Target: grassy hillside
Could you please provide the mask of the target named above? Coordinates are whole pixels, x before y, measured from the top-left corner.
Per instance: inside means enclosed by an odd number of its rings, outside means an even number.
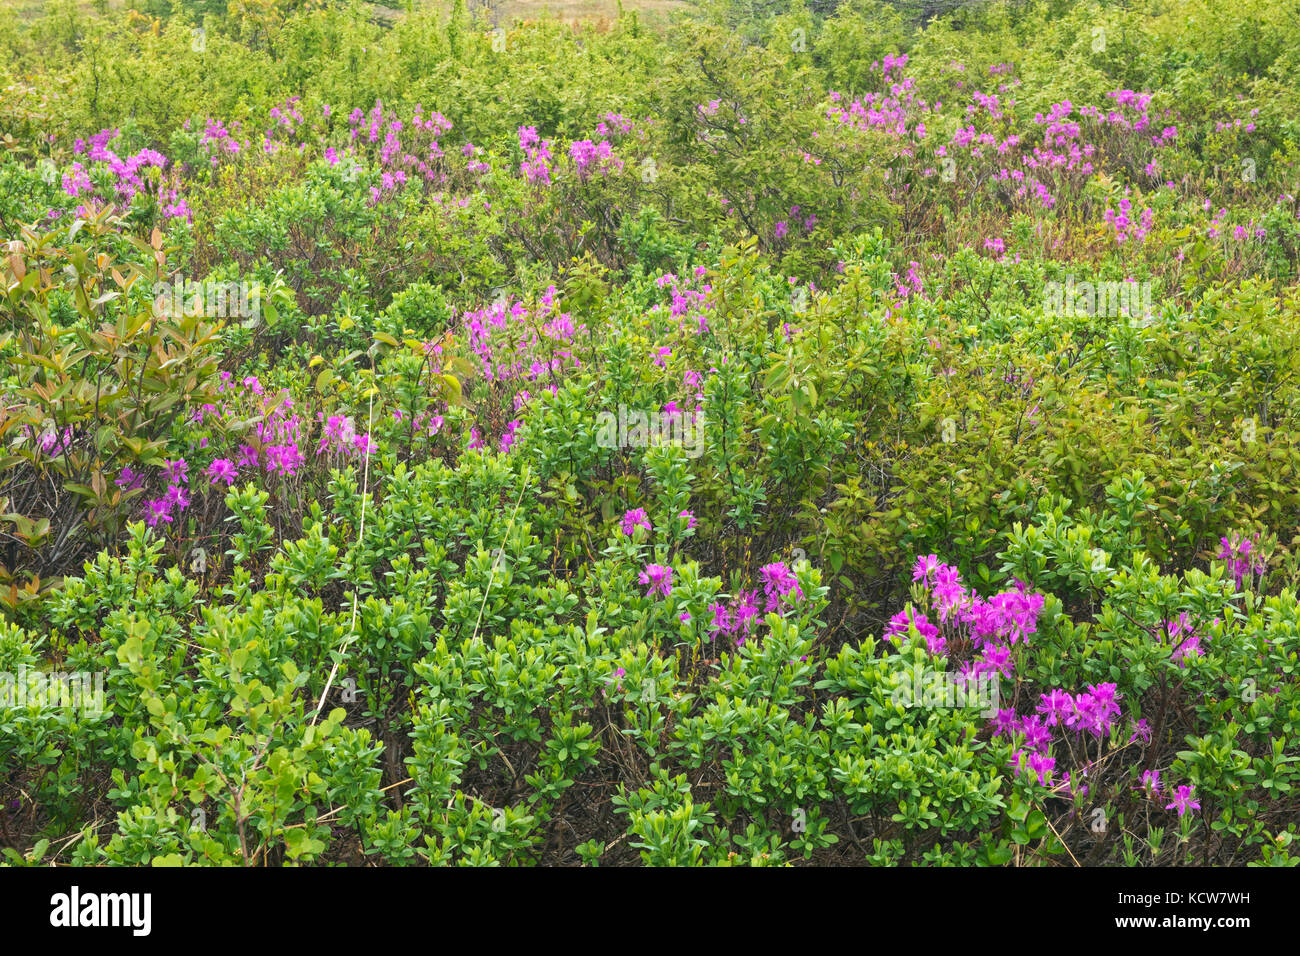
[[[551,7],[578,25],[504,6],[499,33],[458,5],[400,10],[266,1],[162,10],[8,5],[0,24],[0,648],[0,849],[11,864],[174,865],[1293,865],[1300,738],[1300,347],[1300,49],[1293,41],[1298,2],[880,4]]]

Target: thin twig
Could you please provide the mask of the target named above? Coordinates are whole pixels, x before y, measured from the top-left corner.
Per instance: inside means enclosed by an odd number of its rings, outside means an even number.
[[[359,582],[354,581],[354,595],[349,632],[341,645],[309,725],[314,725],[318,719],[339,667],[347,648],[357,639],[356,628],[359,593]],[[363,546],[367,498],[368,494],[368,480],[371,452],[368,446],[365,455],[359,531],[356,545],[359,550]],[[373,427],[373,400],[375,389],[374,374],[375,370],[374,357],[372,353],[372,378],[369,393],[369,404],[367,434],[367,446]]]

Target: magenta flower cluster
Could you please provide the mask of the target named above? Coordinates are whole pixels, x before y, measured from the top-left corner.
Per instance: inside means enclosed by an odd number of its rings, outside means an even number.
[[[673,572],[672,567],[658,564],[647,564],[644,570],[640,573],[639,578],[641,584],[648,585],[647,596],[652,597],[657,595],[666,598],[670,596],[672,590]]]
[[[1248,576],[1263,574],[1267,566],[1259,551],[1259,535],[1247,536],[1234,532],[1229,536],[1221,537],[1221,549],[1217,556],[1219,560],[1226,561],[1234,577],[1236,586],[1239,590]]]
[[[930,610],[937,616],[937,623],[930,621],[926,614],[906,609],[893,616],[884,635],[898,643],[913,626],[926,640],[929,651],[937,655],[969,651],[974,655],[962,663],[962,672],[969,680],[995,671],[1007,679],[1013,675],[1012,649],[1017,643],[1026,642],[1036,632],[1038,618],[1044,605],[1044,596],[1029,591],[1025,584],[1018,582],[1014,588],[985,599],[965,587],[956,568],[940,561],[935,554],[921,556],[913,567],[913,581],[919,583],[928,596]]]
[[[710,300],[712,285],[703,281],[708,272],[704,266],[698,266],[690,278],[683,278],[673,273],[665,273],[656,280],[656,285],[661,289],[669,289],[671,296],[669,315],[675,321],[680,332],[703,335],[708,334],[710,330],[708,318],[713,306]],[[657,304],[651,308],[652,313],[661,311],[662,306]]]
[[[224,123],[220,120],[209,118],[199,139],[200,151],[209,156],[210,165],[215,168],[219,165],[222,156],[234,157],[240,155],[248,146],[246,141],[241,142],[234,134],[241,124],[237,121],[231,124],[233,129],[227,129]]]
[[[1183,612],[1176,619],[1163,621],[1158,631],[1158,636],[1162,643],[1167,643],[1172,649],[1171,659],[1178,662],[1184,668],[1189,657],[1198,657],[1204,654],[1201,644],[1204,637],[1195,629],[1188,613]]]
[[[525,156],[520,165],[520,172],[530,183],[549,185],[551,181],[552,142],[548,140],[541,140],[535,127],[522,125],[519,129],[519,145]]]
[[[253,430],[254,440],[241,443],[211,461],[203,472],[209,486],[231,487],[245,470],[283,477],[299,476],[307,460],[303,447],[307,437],[307,423],[294,411],[295,403],[287,389],[269,394],[254,374],[235,384],[231,374],[223,371],[217,391],[230,394],[220,405],[203,404],[190,414],[191,423],[201,425],[210,418],[218,420],[260,416]],[[374,453],[378,447],[370,433],[358,433],[351,415],[320,416],[321,432],[315,451],[317,457],[342,459]],[[190,505],[189,464],[184,458],[167,462],[161,471],[168,488],[161,497],[144,502],[145,521],[152,527],[171,522]],[[127,466],[115,480],[118,487],[128,489],[143,487],[144,477]],[[190,447],[206,448],[209,440],[205,436]]]
[[[56,429],[52,425],[40,433],[35,442],[39,454],[52,458],[58,457],[71,449],[74,439],[74,432],[72,426],[66,426],[62,429]],[[28,425],[26,434],[30,435],[34,432]]]
[[[1055,727],[1061,732],[1071,731],[1080,735],[1087,733],[1098,739],[1109,735],[1116,719],[1121,715],[1115,683],[1102,683],[1089,686],[1088,691],[1072,694],[1061,687],[1042,694],[1033,714],[1017,715],[1012,708],[999,710],[991,722],[995,737],[1021,738],[1010,763],[1017,776],[1027,767],[1043,786],[1052,784],[1055,764],[1051,751]],[[1143,728],[1138,728],[1136,736],[1141,734]]]
[[[716,640],[723,635],[733,637],[737,647],[743,646],[748,637],[752,635],[760,613],[757,601],[757,590],[742,590],[729,604],[718,602],[710,603],[709,610],[712,615],[710,639]]]
[[[411,183],[422,183],[428,188],[441,187],[449,177],[442,161],[446,154],[439,139],[453,128],[451,121],[437,111],[426,114],[422,103],[415,106],[409,120],[403,121],[395,111],[386,114],[381,100],[377,100],[368,113],[356,108],[349,117],[349,141],[357,156],[367,156],[380,170],[380,184],[371,188],[371,201],[377,203],[394,195]]]
[[[585,181],[596,171],[604,175],[619,171],[623,168],[623,162],[613,154],[611,145],[606,139],[596,143],[589,140],[581,140],[570,143],[569,154],[579,178]]]
[[[569,344],[588,332],[585,325],[576,325],[569,313],[559,313],[555,306],[556,286],[547,287],[536,310],[529,310],[523,302],[501,300],[482,309],[465,311],[461,319],[470,348],[478,357],[483,375],[490,382],[522,379],[527,382],[547,381],[546,387],[554,393],[557,387],[551,380],[579,367],[580,363]]]
[[[1180,818],[1192,811],[1201,809],[1201,804],[1194,799],[1195,786],[1189,785],[1179,785],[1171,795],[1173,801],[1164,807],[1168,810],[1176,810]],[[1139,788],[1149,797],[1154,798],[1160,795],[1163,788],[1160,778],[1160,770],[1147,770],[1142,773]]]
[[[643,508],[627,510],[622,520],[622,533],[627,536],[631,536],[637,527],[643,527],[648,531],[653,530],[649,517]]]
[[[79,138],[74,145],[74,155],[84,155],[89,163],[104,163],[113,177],[114,200],[121,205],[129,206],[136,195],[147,194],[156,200],[164,218],[191,218],[191,212],[183,198],[179,198],[179,188],[176,169],[168,170],[169,160],[156,150],[145,148],[123,159],[109,145],[120,137],[120,129],[105,129],[90,137],[89,143]],[[79,162],[73,162],[62,178],[63,191],[71,198],[90,198],[106,204],[111,201],[109,197],[96,195],[88,170]],[[84,215],[88,210],[85,204],[78,207],[78,215]],[[152,177],[146,173],[150,168],[158,171]]]
[[[749,637],[753,636],[761,613],[780,612],[805,598],[793,571],[784,562],[772,562],[760,568],[760,580],[764,602],[761,609],[758,601],[759,589],[742,590],[729,603],[715,602],[708,607],[712,617],[710,627],[710,641],[725,636],[733,638],[737,647],[743,646]]]
[[[144,507],[145,523],[150,527],[155,527],[161,523],[172,523],[175,517],[186,510],[191,503],[188,491],[188,464],[183,457],[176,460],[165,460],[162,470],[167,486],[165,493],[159,498],[146,501]],[[119,482],[126,477],[126,469],[119,477]]]
[[[776,611],[784,604],[792,604],[804,597],[794,574],[786,564],[781,562],[774,562],[760,568],[760,577],[766,602],[764,612]]]
[[[1118,211],[1108,208],[1103,215],[1104,220],[1113,227],[1116,243],[1122,244],[1131,239],[1140,242],[1144,241],[1153,226],[1154,214],[1150,208],[1145,209],[1138,221],[1134,222],[1131,217],[1132,203],[1128,197],[1121,197]]]
[[[376,450],[376,446],[369,433],[358,434],[351,416],[332,415],[326,419],[322,414],[323,427],[322,434],[317,447],[317,455],[327,454],[337,457],[344,458],[357,454],[368,454]]]

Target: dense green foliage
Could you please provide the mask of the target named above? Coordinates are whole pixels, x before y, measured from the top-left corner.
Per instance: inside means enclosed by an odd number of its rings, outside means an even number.
[[[494,32],[466,16],[413,12],[381,28],[358,6],[188,4],[101,18],[65,6],[27,24],[0,17],[0,233],[0,358],[0,712],[0,846],[12,864],[465,864],[1294,865],[1300,752],[1300,387],[1298,3],[899,5],[853,0],[811,6],[719,3],[663,31],[626,14],[604,31],[537,20]],[[40,675],[100,675],[104,706],[15,695]]]

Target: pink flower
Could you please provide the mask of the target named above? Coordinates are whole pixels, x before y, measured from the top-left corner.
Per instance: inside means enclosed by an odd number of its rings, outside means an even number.
[[[759,610],[756,603],[757,591],[741,591],[738,597],[738,604],[735,610],[735,617],[736,627],[747,633],[751,631],[759,615]],[[739,643],[743,643],[743,639]]]
[[[141,487],[143,483],[143,477],[138,474],[129,466],[124,466],[115,482],[116,486],[128,490]]]
[[[1037,712],[1043,715],[1048,725],[1053,726],[1064,722],[1073,711],[1074,703],[1072,696],[1063,689],[1057,688],[1046,694],[1041,694],[1039,703],[1036,708]]]
[[[1029,758],[1029,770],[1037,775],[1039,784],[1044,786],[1048,785],[1051,779],[1055,764],[1055,758],[1037,753],[1032,753]]]
[[[1158,770],[1148,770],[1143,772],[1141,779],[1141,787],[1149,795],[1154,796],[1159,794],[1161,787]]]
[[[1247,575],[1263,574],[1267,567],[1267,562],[1258,554],[1259,536],[1246,537],[1235,532],[1229,537],[1221,537],[1221,551],[1217,556],[1219,560],[1227,561],[1233,573],[1237,588],[1240,589]]]
[[[1010,659],[1011,649],[1003,645],[987,644],[976,663],[974,670],[977,675],[989,672],[995,672],[1009,679],[1014,666]]]
[[[774,562],[761,568],[764,592],[767,601],[765,610],[769,612],[777,610],[782,601],[792,601],[803,596],[795,576],[783,562]]]
[[[170,485],[167,489],[164,499],[169,506],[175,506],[178,511],[183,511],[189,506],[190,500],[186,494],[184,488],[179,485]]]
[[[267,459],[266,466],[267,472],[281,475],[286,477],[295,475],[299,467],[304,463],[305,459],[296,443],[291,442],[284,444],[268,445],[265,450]]]
[[[885,630],[884,636],[889,638],[896,644],[908,634],[910,626],[915,628],[920,635],[925,638],[929,652],[936,655],[942,655],[946,649],[946,639],[941,636],[937,627],[930,622],[924,614],[912,612],[909,616],[909,611],[904,609],[893,616]]]
[[[1171,659],[1179,662],[1181,667],[1185,667],[1188,658],[1203,656],[1201,645],[1202,636],[1194,629],[1189,615],[1183,611],[1176,620],[1166,620],[1161,630],[1161,635],[1167,634],[1172,648]]]
[[[998,710],[990,722],[994,728],[994,736],[1005,736],[1010,737],[1019,727],[1018,719],[1013,709],[1007,708]]]
[[[1090,685],[1089,692],[1076,695],[1074,711],[1066,721],[1068,726],[1080,733],[1086,731],[1099,738],[1109,733],[1113,719],[1122,713],[1116,702],[1116,683]]]
[[[652,525],[645,510],[641,508],[627,510],[622,520],[622,530],[624,535],[629,536],[633,534],[636,527],[643,527],[648,531],[652,531]]]
[[[1199,810],[1202,806],[1193,799],[1194,793],[1194,786],[1183,785],[1178,787],[1173,797],[1173,802],[1165,807],[1165,809],[1176,809],[1180,818],[1192,810]]]
[[[161,522],[172,522],[171,504],[165,497],[146,502],[145,511],[145,519],[148,527],[154,527]]]
[[[516,431],[522,423],[520,419],[510,421],[506,426],[499,443],[500,450],[503,454],[509,451],[516,440]]]
[[[1051,732],[1036,715],[1027,715],[1019,720],[1015,728],[1025,737],[1025,745],[1029,750],[1037,752],[1046,752],[1051,742]]]
[[[931,586],[931,574],[935,572],[940,565],[937,555],[931,554],[917,558],[913,573],[913,581],[923,581],[925,587]]]
[[[709,605],[709,611],[713,614],[711,639],[716,639],[719,635],[730,633],[735,626],[729,610],[725,604],[718,602]]]
[[[187,482],[188,478],[188,463],[182,458],[175,461],[165,460],[163,466],[164,473],[169,482],[179,484]]]
[[[666,598],[671,594],[672,586],[673,569],[669,566],[649,564],[639,576],[640,583],[648,585],[647,597],[653,596],[657,594]]]
[[[623,690],[622,679],[626,674],[625,668],[619,667],[615,671],[611,679],[607,679],[605,683],[614,682],[618,690]],[[606,693],[602,688],[602,695]]]
[[[210,479],[210,484],[215,484],[220,480],[225,481],[227,488],[234,483],[238,473],[237,468],[229,459],[220,458],[214,460],[208,467],[206,472]]]

